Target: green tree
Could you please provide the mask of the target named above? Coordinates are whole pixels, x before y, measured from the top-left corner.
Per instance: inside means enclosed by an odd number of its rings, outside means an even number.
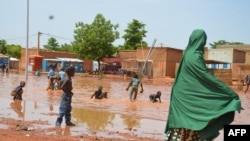
[[[58,50],[59,46],[58,42],[57,41],[55,38],[52,37],[48,39],[48,43],[45,45],[44,46],[45,49],[52,50]]]
[[[0,53],[2,54],[6,54],[7,52],[6,44],[7,44],[5,40],[0,40]]]
[[[128,25],[127,29],[125,29],[125,34],[123,36],[124,40],[125,38],[124,48],[127,49],[134,49],[134,50],[138,48],[136,47],[143,46],[147,46],[147,43],[144,41],[143,40],[144,37],[146,37],[147,30],[146,32],[145,27],[146,25],[144,23],[137,21],[139,20],[133,19],[134,20],[130,23]]]
[[[211,43],[209,43],[210,47],[210,48],[214,49],[218,46],[216,45],[233,45],[244,44],[240,42],[228,42],[224,40],[219,40],[219,41]]]
[[[19,45],[7,45],[7,54],[11,57],[17,58],[20,59],[21,57],[21,46]]]
[[[85,58],[98,61],[99,68],[100,70],[100,62],[102,58],[107,57],[114,54],[115,50],[112,44],[118,37],[119,39],[119,33],[116,29],[120,26],[117,24],[113,25],[110,21],[111,20],[106,20],[101,14],[97,14],[97,15],[92,23],[93,24],[85,24],[81,22],[76,23],[76,28],[74,31],[74,40],[72,44],[75,52],[79,58]]]
[[[58,48],[59,51],[68,52],[74,52],[73,49],[72,45],[68,44],[64,43],[66,44],[62,44],[60,48]]]

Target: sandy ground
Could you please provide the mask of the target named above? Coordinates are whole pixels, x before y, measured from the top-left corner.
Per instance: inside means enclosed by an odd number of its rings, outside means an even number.
[[[0,76],[0,82],[2,84],[0,91],[0,101],[1,105],[0,110],[0,141],[88,141],[162,141],[164,137],[164,131],[166,120],[169,101],[169,96],[173,81],[171,78],[164,78],[152,80],[147,79],[143,80],[144,88],[144,93],[137,96],[137,101],[131,103],[128,99],[128,93],[125,89],[130,79],[121,77],[106,76],[100,80],[94,76],[86,76],[88,77],[77,76],[73,78],[74,90],[74,96],[72,104],[72,121],[78,125],[74,127],[70,127],[63,125],[56,128],[54,124],[57,116],[61,91],[56,91],[52,90],[46,91],[47,82],[46,75],[37,77],[35,76],[29,76],[27,84],[24,90],[23,101],[19,102],[13,102],[12,98],[9,94],[12,88],[18,85],[19,81],[24,79],[24,75],[22,74],[9,74],[9,76],[4,75]],[[233,124],[249,124],[250,104],[249,94],[244,95],[242,90],[235,89],[241,97],[244,110],[240,113],[236,113],[236,117]],[[109,95],[109,99],[100,100],[90,99],[90,96],[96,89],[98,85],[103,85],[104,91],[108,91]],[[162,103],[151,103],[148,99],[148,95],[154,93],[159,90],[163,92]],[[35,130],[17,130],[16,125],[31,127]],[[223,141],[223,129],[220,136],[214,141]]]

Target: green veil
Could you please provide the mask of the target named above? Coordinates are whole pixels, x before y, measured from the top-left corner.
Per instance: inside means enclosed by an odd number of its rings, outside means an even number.
[[[236,111],[240,112],[241,107],[241,103],[238,94],[236,93],[229,87],[218,79],[212,74],[208,71],[204,58],[204,47],[206,43],[207,37],[205,31],[201,29],[195,29],[190,36],[189,41],[179,66],[171,93],[171,97],[169,111],[165,133],[171,128],[184,128],[194,130],[199,132],[201,139],[210,139],[215,137],[219,134],[219,130],[222,129],[225,124],[230,124],[234,119],[234,112]]]

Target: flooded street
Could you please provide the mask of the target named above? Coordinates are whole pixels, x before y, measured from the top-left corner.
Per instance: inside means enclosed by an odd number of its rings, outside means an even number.
[[[20,80],[25,80],[25,74],[23,73],[16,74],[11,72],[8,76],[4,75],[0,75],[0,81],[1,85],[0,92],[0,111],[0,128],[9,128],[6,124],[2,123],[1,119],[5,118],[16,119],[26,121],[34,121],[34,128],[37,129],[41,128],[48,129],[45,134],[52,135],[78,135],[101,136],[113,138],[127,138],[120,135],[124,134],[161,140],[164,138],[164,131],[166,123],[171,87],[173,86],[168,82],[159,82],[143,79],[144,93],[139,93],[135,102],[129,102],[129,91],[125,90],[128,85],[130,78],[116,77],[112,76],[108,78],[106,76],[102,79],[92,76],[82,77],[77,74],[73,79],[73,88],[74,95],[72,101],[72,122],[78,125],[74,127],[66,127],[64,121],[60,130],[53,130],[50,128],[55,127],[55,123],[59,109],[59,106],[62,92],[59,90],[46,90],[48,81],[47,74],[43,74],[40,76],[36,76],[29,74],[28,79],[24,88],[23,101],[19,102],[13,101],[10,93],[12,89],[19,85]],[[237,112],[234,124],[250,124],[249,115],[250,117],[250,90],[246,96],[242,91],[238,91],[242,101],[242,107],[245,109],[239,115]],[[99,100],[90,98],[99,85],[103,85],[103,92],[108,91],[108,99]],[[158,91],[162,91],[162,95],[161,99],[163,103],[151,103],[148,98],[150,94],[154,94]],[[215,140],[218,141],[223,140],[223,133]],[[41,121],[45,123],[43,125],[35,124],[36,121]],[[119,132],[120,134],[114,134]]]

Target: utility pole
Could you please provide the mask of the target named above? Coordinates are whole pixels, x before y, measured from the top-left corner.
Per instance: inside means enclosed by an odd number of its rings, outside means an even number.
[[[40,35],[43,33],[39,32],[38,31],[38,35],[37,39],[38,37],[37,48],[37,55],[39,55],[40,43]]]
[[[29,41],[29,0],[27,0],[27,25],[26,23],[27,28],[27,32],[26,35],[27,33],[26,42],[26,52],[25,67],[25,79],[27,83],[28,77],[28,55]]]

